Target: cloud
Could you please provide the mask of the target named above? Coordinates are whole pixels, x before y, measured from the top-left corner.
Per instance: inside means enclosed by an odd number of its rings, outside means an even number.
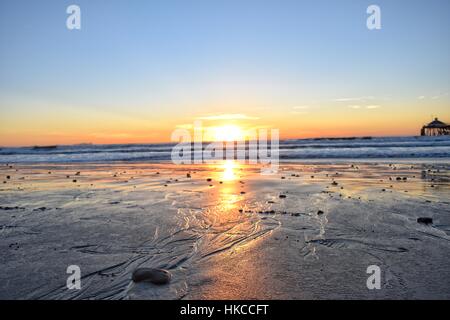
[[[430,99],[435,100],[436,100],[446,96],[448,96],[449,93],[447,92],[445,93],[439,94],[434,96]]]
[[[260,119],[258,117],[254,117],[248,116],[244,114],[220,114],[218,115],[213,115],[200,117],[197,119],[202,120],[216,121],[219,120],[256,120]]]
[[[425,99],[427,97],[425,96],[421,95],[423,96],[419,96],[418,99],[421,100]]]
[[[354,109],[363,109],[361,108],[370,109],[377,109],[381,107],[378,105],[369,105],[365,106],[355,105],[348,105],[349,108]]]
[[[372,100],[375,98],[372,96],[365,96],[363,97],[359,97],[341,98],[335,99],[333,100],[339,102],[343,102],[360,101]]]

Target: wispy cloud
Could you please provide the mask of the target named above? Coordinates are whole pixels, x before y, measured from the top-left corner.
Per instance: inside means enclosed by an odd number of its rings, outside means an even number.
[[[422,96],[424,95],[420,96],[416,99],[423,100],[427,97],[426,96]]]
[[[213,115],[205,116],[197,118],[197,119],[202,120],[216,121],[219,120],[256,120],[260,119],[258,117],[254,117],[248,116],[244,114],[221,114],[217,115]]]
[[[348,105],[348,108],[355,109],[377,109],[381,107],[382,106],[376,105],[369,105],[365,106],[357,105]]]
[[[334,99],[334,101],[339,102],[343,102],[360,101],[364,101],[376,99],[372,96],[365,96],[363,97],[358,97],[342,98]]]
[[[449,93],[447,92],[445,93],[441,93],[436,95],[430,98],[433,100],[436,100],[442,98],[446,96],[448,96]]]

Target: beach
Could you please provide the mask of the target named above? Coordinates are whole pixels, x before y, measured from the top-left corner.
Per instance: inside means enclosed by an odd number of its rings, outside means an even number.
[[[175,165],[168,163],[127,162],[0,164],[0,248],[1,254],[0,299],[446,299],[450,299],[450,164],[444,160],[440,161],[353,161],[349,159],[342,161],[282,163],[276,175],[260,175],[260,167],[242,164],[231,160],[211,165]],[[131,279],[133,271],[141,267],[160,268],[169,271],[172,277],[169,284],[134,283]],[[69,290],[66,286],[68,265],[78,265],[81,270],[81,290]],[[381,290],[367,289],[367,267],[377,265],[381,270]],[[432,224],[419,223],[417,218],[432,218]]]

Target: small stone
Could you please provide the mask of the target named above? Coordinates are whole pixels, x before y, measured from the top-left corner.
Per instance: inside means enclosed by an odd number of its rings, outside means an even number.
[[[187,178],[191,178],[191,174],[189,173],[187,173],[186,176]]]
[[[146,268],[139,268],[134,271],[132,275],[132,280],[135,282],[149,282],[157,285],[161,285],[169,283],[171,279],[171,273],[168,271],[162,269]]]
[[[211,178],[207,178],[206,180],[207,182],[211,182],[213,180]]]
[[[423,224],[427,224],[425,225],[431,224],[433,223],[433,219],[431,218],[425,217],[421,217],[417,219],[417,222]]]
[[[318,210],[317,215],[321,215],[325,213],[321,210]]]
[[[286,195],[282,194],[278,196],[280,197],[279,198],[283,199],[287,197]]]

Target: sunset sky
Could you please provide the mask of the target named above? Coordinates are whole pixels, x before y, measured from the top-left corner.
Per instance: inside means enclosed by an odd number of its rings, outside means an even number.
[[[241,128],[278,128],[282,138],[301,138],[331,136],[417,135],[422,125],[436,116],[450,123],[450,1],[446,0],[338,0],[303,1],[299,0],[187,0],[117,1],[113,0],[41,1],[1,0],[0,5],[0,146],[87,143],[126,143],[170,141],[171,132],[178,128],[188,128],[198,119],[206,126],[237,126]],[[382,30],[369,31],[366,26],[367,7],[372,4],[381,6]],[[81,6],[81,30],[67,30],[66,25],[66,9],[71,3]]]

